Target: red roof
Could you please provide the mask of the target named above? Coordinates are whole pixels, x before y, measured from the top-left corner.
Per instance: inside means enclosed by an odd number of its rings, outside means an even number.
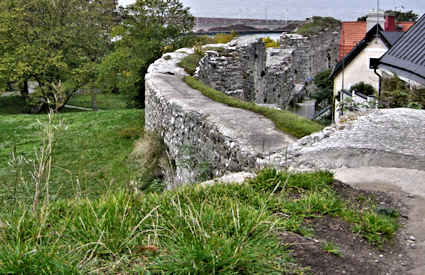
[[[350,52],[356,45],[359,41],[363,39],[366,33],[366,22],[363,21],[357,22],[342,22],[339,49],[339,54],[338,59],[340,60]]]
[[[412,26],[416,23],[414,22],[409,22],[405,21],[407,22],[397,22],[397,26],[398,25],[402,28],[401,31],[403,32],[407,32],[410,28]]]
[[[363,39],[366,34],[367,23],[364,21],[357,21],[353,22],[342,22],[341,28],[341,32],[338,55],[338,60],[340,60],[350,52],[356,45],[359,42]],[[412,26],[413,26],[415,22],[396,22],[397,25],[401,27],[400,31],[405,32]]]

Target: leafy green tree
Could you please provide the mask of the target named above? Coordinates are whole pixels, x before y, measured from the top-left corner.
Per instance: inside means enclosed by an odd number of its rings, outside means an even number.
[[[385,14],[391,13],[395,15],[396,19],[396,21],[400,22],[403,21],[415,22],[418,18],[418,15],[416,14],[411,10],[406,12],[390,10],[387,10],[386,12],[385,10]],[[367,19],[367,15],[366,15],[358,18],[357,21],[366,21]]]
[[[316,109],[323,108],[327,106],[332,104],[333,88],[333,82],[331,78],[330,79],[331,70],[326,70],[321,72],[320,72],[314,77],[313,81],[317,89],[312,95],[312,98],[316,99]]]
[[[122,10],[123,23],[114,29],[114,35],[119,38],[115,43],[114,49],[112,53],[103,59],[102,63],[98,66],[98,76],[97,80],[98,86],[107,91],[117,89],[121,92],[137,96],[137,100],[142,108],[144,105],[144,76],[147,71],[148,66],[161,56],[164,52],[172,50],[181,45],[185,38],[183,34],[188,33],[192,30],[194,22],[194,17],[190,14],[189,9],[184,7],[178,0],[138,0],[135,4],[131,5],[127,8]]]
[[[405,21],[414,22],[418,19],[418,15],[413,12],[412,10],[404,12],[400,11],[387,10],[386,13],[392,13],[395,15],[396,19],[398,22]]]
[[[17,84],[23,88],[23,95],[28,96],[26,87],[28,81],[36,81],[40,85],[37,93],[28,97],[28,101],[34,105],[36,112],[48,107],[58,110],[63,107],[73,94],[95,78],[95,70],[96,66],[110,46],[110,38],[109,31],[112,25],[112,14],[110,8],[103,7],[103,1],[71,0],[1,0],[0,5],[0,87],[12,82]]]

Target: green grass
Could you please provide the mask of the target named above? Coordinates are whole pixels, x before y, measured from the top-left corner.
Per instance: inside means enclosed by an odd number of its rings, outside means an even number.
[[[312,19],[297,29],[297,34],[308,36],[320,33],[322,31],[323,31],[328,28],[336,28],[340,26],[340,22],[336,19],[331,17],[327,17],[313,16]]]
[[[128,95],[116,94],[96,94],[96,103],[98,108],[103,110],[118,109],[123,109],[127,108],[128,99]],[[68,104],[81,107],[90,108],[92,107],[91,98],[92,98],[90,94],[84,94],[80,95],[75,95],[69,100]]]
[[[353,201],[348,201],[340,196],[332,187],[333,177],[329,172],[325,172],[294,174],[290,174],[270,169],[266,169],[258,174],[257,178],[250,182],[258,192],[279,192],[279,196],[275,197],[275,201],[269,202],[272,206],[270,210],[275,213],[285,213],[288,217],[283,226],[288,230],[303,234],[305,233],[310,234],[311,230],[304,227],[303,223],[306,219],[319,218],[327,215],[340,218],[351,224],[353,232],[361,235],[372,244],[380,246],[387,240],[389,240],[394,236],[398,229],[398,213],[390,211],[387,213],[375,205],[373,198],[362,198],[357,201],[352,197]]]
[[[300,138],[306,136],[323,129],[323,126],[317,123],[297,115],[288,111],[278,110],[260,106],[253,103],[243,101],[233,97],[225,95],[225,94],[209,87],[201,82],[190,76],[185,76],[185,82],[191,87],[200,91],[204,95],[215,101],[225,104],[229,106],[249,110],[262,115],[273,121],[277,128],[286,133],[295,137]]]
[[[83,112],[59,114],[55,116],[57,120],[62,120],[67,127],[57,132],[53,156],[53,169],[51,179],[51,191],[57,198],[72,197],[77,189],[81,189],[81,194],[90,196],[104,193],[105,189],[114,188],[128,182],[132,175],[127,165],[127,158],[133,147],[133,142],[142,132],[144,122],[143,111],[137,110],[116,110],[112,111]],[[0,115],[0,207],[7,207],[17,200],[30,200],[33,192],[33,186],[21,184],[20,176],[30,181],[29,171],[31,163],[24,162],[19,165],[18,170],[8,165],[11,153],[16,146],[16,155],[25,157],[29,161],[34,160],[42,139],[40,132],[41,124],[47,122],[47,115]]]
[[[188,55],[181,60],[178,64],[181,67],[190,75],[192,75],[195,73],[196,69],[198,66],[200,61],[203,57],[204,56],[203,54],[199,52],[195,52],[194,54]]]
[[[388,217],[371,215],[372,207],[368,210],[359,210],[343,201],[332,188],[333,175],[326,172],[299,174],[290,174],[273,170],[263,170],[256,179],[239,185],[190,186],[160,193],[135,193],[124,190],[106,190],[105,194],[96,199],[80,198],[58,200],[35,212],[25,205],[21,205],[14,213],[4,212],[0,218],[7,226],[0,231],[0,273],[39,274],[118,273],[166,274],[278,274],[303,271],[292,264],[286,247],[280,244],[276,232],[288,230],[306,234],[315,234],[304,225],[304,220],[330,215],[343,218],[348,209],[352,216],[359,216],[360,220],[353,220],[353,225],[361,225],[359,234],[364,235],[368,223],[377,224],[375,235],[381,241],[391,238],[394,233],[386,232],[384,227],[378,225]],[[336,252],[334,245],[327,245],[324,249],[331,253]],[[370,217],[377,217],[378,223],[370,222]],[[397,224],[394,217],[392,223]]]

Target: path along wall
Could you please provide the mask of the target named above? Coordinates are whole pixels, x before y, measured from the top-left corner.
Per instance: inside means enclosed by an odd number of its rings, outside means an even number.
[[[183,70],[176,65],[182,58],[194,51],[190,49],[181,49],[176,52],[167,54],[168,58],[161,58],[150,66],[145,81],[146,89],[145,110],[146,130],[155,132],[162,138],[166,146],[170,161],[174,167],[173,176],[169,183],[169,188],[188,182],[194,182],[223,175],[228,172],[246,171],[257,167],[257,164],[272,154],[288,146],[294,139],[277,130],[271,121],[260,115],[245,110],[229,107],[211,100],[184,83],[183,78],[186,74]]]

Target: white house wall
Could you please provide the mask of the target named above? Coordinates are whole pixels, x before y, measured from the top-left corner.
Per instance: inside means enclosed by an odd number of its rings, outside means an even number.
[[[380,58],[388,49],[382,41],[381,39],[375,39],[370,42],[368,46],[361,51],[345,68],[344,73],[340,72],[334,79],[334,96],[341,90],[343,85],[342,82],[344,76],[344,89],[347,90],[352,86],[357,83],[362,81],[371,85],[378,91],[379,85],[379,77],[375,74],[373,69],[369,69],[370,58]]]

